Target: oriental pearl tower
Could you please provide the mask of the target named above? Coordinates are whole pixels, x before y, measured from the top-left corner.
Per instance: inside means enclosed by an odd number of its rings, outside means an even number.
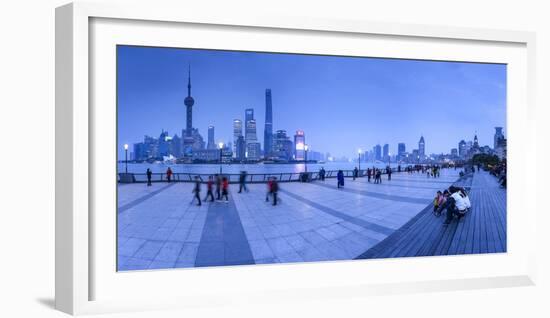
[[[186,111],[187,109],[186,116],[187,114],[186,123],[186,137],[192,137],[192,108],[194,104],[194,100],[191,96],[191,76],[190,67],[189,65],[188,82],[188,86],[187,84],[188,92],[188,96],[185,98],[184,103],[186,106]]]

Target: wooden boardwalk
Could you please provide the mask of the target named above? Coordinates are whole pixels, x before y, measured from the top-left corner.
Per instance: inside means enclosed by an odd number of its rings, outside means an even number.
[[[438,217],[433,216],[433,204],[427,207],[399,229],[382,241],[361,255],[356,259],[386,258],[420,256],[494,253],[501,253],[506,252],[506,190],[499,187],[497,179],[486,172],[477,172],[461,179],[454,184],[468,189],[472,207],[469,213],[458,222],[455,218],[449,226],[443,226],[445,215]]]

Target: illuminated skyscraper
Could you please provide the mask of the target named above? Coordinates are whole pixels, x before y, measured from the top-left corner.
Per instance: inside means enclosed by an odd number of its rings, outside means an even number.
[[[384,144],[383,149],[383,161],[388,161],[389,159],[389,144]]]
[[[467,154],[467,145],[465,141],[463,140],[461,140],[458,145],[458,156],[461,158],[465,158]]]
[[[234,119],[233,122],[233,157],[238,159],[239,155],[238,157],[239,151],[238,153],[237,145],[239,141],[239,137],[243,137],[242,130],[242,121],[239,119]],[[243,157],[239,160],[244,160],[244,154]],[[243,154],[244,152],[244,145],[243,147]],[[244,137],[243,139],[243,144],[244,142]]]
[[[272,111],[272,98],[270,89],[266,89],[265,95],[266,101],[265,127],[264,128],[264,157],[269,157],[273,150],[273,144]]]
[[[245,140],[247,144],[257,142],[256,127],[256,122],[254,118],[254,110],[252,109],[246,109],[245,112]]]
[[[305,160],[305,135],[303,131],[301,130],[297,130],[295,136],[294,135],[295,155],[295,160]]]
[[[215,136],[214,135],[214,129],[215,129],[213,125],[209,125],[208,130],[208,136],[207,149],[217,149],[216,144],[214,140]]]

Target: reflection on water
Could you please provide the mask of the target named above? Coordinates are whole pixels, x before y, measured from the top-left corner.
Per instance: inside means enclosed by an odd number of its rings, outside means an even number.
[[[220,165],[214,164],[175,164],[153,163],[128,163],[128,173],[145,173],[148,167],[154,173],[164,173],[169,166],[174,173],[186,173],[209,174],[219,173]],[[305,164],[302,163],[298,164],[222,164],[223,173],[238,173],[241,171],[246,171],[251,174],[274,173],[297,173],[305,171]],[[318,172],[322,166],[328,171],[333,170],[352,170],[356,167],[358,167],[357,163],[335,162],[328,162],[330,163],[321,164],[307,163],[307,170],[310,172]],[[365,169],[368,167],[385,168],[388,164],[378,162],[374,163],[361,163],[361,169]],[[118,163],[118,172],[125,172],[125,163]],[[397,164],[392,163],[390,167],[397,167]]]

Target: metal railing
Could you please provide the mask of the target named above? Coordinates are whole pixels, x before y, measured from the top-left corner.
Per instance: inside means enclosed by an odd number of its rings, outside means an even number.
[[[315,172],[292,172],[270,173],[250,173],[246,174],[246,183],[267,183],[271,177],[276,177],[279,182],[290,182],[311,181],[320,179],[319,171]],[[172,174],[171,182],[194,182],[194,178],[198,176],[200,181],[203,183],[208,181],[209,176],[216,176],[212,173],[186,173],[176,172]],[[132,177],[133,182],[140,183],[147,183],[147,173],[129,173]],[[151,173],[151,182],[168,182],[167,173]],[[221,176],[228,178],[230,183],[238,183],[242,174],[236,173],[223,173]],[[325,173],[325,178],[336,178],[339,170],[327,170]],[[354,174],[354,170],[342,170],[345,178],[352,178]],[[357,177],[367,177],[367,170],[359,170]],[[119,173],[118,178],[118,182],[120,182],[121,176],[125,173]],[[392,173],[398,172],[397,168],[392,168]],[[387,174],[386,169],[381,169],[382,174]],[[406,172],[403,168],[400,173]]]

